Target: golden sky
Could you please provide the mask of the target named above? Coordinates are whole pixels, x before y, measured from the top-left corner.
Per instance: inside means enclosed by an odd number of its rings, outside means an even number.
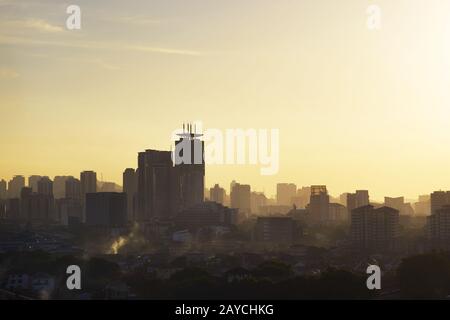
[[[218,182],[228,188],[232,179],[252,185],[255,190],[274,195],[276,182],[295,182],[298,186],[325,183],[332,194],[368,188],[372,199],[403,195],[410,198],[439,189],[450,189],[450,2],[414,0],[378,1],[350,0],[251,0],[77,1],[69,2],[52,0],[20,1],[0,0],[0,178],[9,179],[15,174],[74,175],[85,169],[95,170],[107,180],[120,183],[123,169],[137,166],[137,152],[149,148],[170,150],[170,133],[186,121],[201,120],[206,128],[276,128],[280,130],[280,170],[276,176],[260,176],[259,166],[207,166],[207,186]],[[71,4],[78,4],[82,10],[81,30],[66,30],[66,7]],[[382,12],[380,31],[367,29],[367,6],[377,4]]]

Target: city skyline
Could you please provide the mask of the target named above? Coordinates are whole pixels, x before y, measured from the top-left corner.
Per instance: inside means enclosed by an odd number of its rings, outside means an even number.
[[[450,29],[448,14],[450,5],[439,2],[378,1],[383,17],[381,29],[373,32],[366,27],[368,1],[348,0],[345,6],[327,1],[303,1],[275,3],[271,1],[249,1],[244,5],[236,2],[174,1],[169,4],[157,1],[137,1],[132,7],[117,1],[79,2],[82,12],[81,30],[66,30],[66,5],[50,0],[17,3],[3,0],[1,6],[0,56],[1,136],[0,178],[9,179],[15,174],[76,175],[87,168],[103,175],[105,180],[120,183],[123,168],[136,167],[135,153],[150,147],[169,151],[171,133],[180,122],[199,119],[209,128],[276,128],[280,130],[280,171],[274,176],[260,176],[259,166],[206,166],[206,185],[229,185],[229,175],[273,196],[277,182],[294,182],[300,185],[326,184],[332,194],[359,189],[369,189],[373,199],[402,195],[410,199],[433,191],[448,189],[450,151],[445,150],[449,140],[446,130],[449,126],[448,105],[450,98],[447,88],[450,47],[445,39]]]

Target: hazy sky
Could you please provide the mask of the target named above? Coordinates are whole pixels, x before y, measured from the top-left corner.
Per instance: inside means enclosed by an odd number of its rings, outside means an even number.
[[[412,197],[438,189],[450,189],[450,1],[386,0],[375,1],[353,0],[219,0],[97,1],[0,1],[0,178],[10,179],[13,174],[77,175],[84,169],[95,170],[107,180],[120,183],[123,168],[137,166],[137,152],[149,148],[170,150],[170,133],[184,121],[201,120],[208,128],[278,128],[280,132],[280,172],[273,176],[260,176],[259,166],[207,166],[207,186],[217,182],[228,188],[232,179],[251,184],[256,190],[274,194],[276,182],[294,182],[298,185],[326,184],[333,195],[359,188],[369,189],[372,199],[402,195]],[[69,4],[78,4],[82,11],[82,30],[65,29],[66,9]],[[382,10],[381,30],[372,31],[366,27],[367,7],[376,3]]]

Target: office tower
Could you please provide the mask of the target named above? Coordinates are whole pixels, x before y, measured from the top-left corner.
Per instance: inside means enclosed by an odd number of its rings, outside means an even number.
[[[209,195],[209,200],[212,201],[222,204],[224,204],[226,193],[225,189],[220,187],[218,184],[214,184],[216,185],[212,188],[210,188]]]
[[[204,142],[199,138],[203,135],[195,131],[189,124],[187,130],[180,134],[178,134],[179,138],[175,143],[175,150],[173,156],[174,165],[172,179],[172,184],[173,200],[176,206],[174,210],[178,212],[186,208],[202,203],[204,199],[204,192],[205,188],[204,183],[205,172],[204,151]]]
[[[450,205],[445,205],[437,209],[436,209],[434,213],[427,217],[426,229],[426,234],[428,239],[441,244],[447,244],[447,247],[450,246]]]
[[[81,181],[73,177],[69,177],[65,182],[65,198],[70,199],[77,199],[81,200],[82,199],[81,194]]]
[[[308,208],[312,219],[319,222],[323,222],[329,220],[329,197],[326,186],[322,185],[312,185],[311,190],[310,202]]]
[[[236,224],[238,219],[238,210],[226,207],[219,203],[210,201],[204,202],[185,209],[178,214],[175,219],[176,226],[182,229],[186,228],[194,232],[201,228],[215,226],[230,226]]]
[[[123,173],[123,191],[127,196],[127,217],[128,221],[135,221],[136,219],[135,215],[137,207],[137,186],[138,182],[137,171],[132,168],[127,168]]]
[[[363,206],[369,205],[369,195],[367,190],[356,190],[356,192],[354,193],[347,193],[347,197],[346,204],[348,212],[351,213],[352,210]]]
[[[60,199],[65,197],[66,192],[65,190],[66,186],[66,182],[68,179],[75,178],[71,176],[55,176],[53,182],[53,194],[55,199]]]
[[[375,209],[372,205],[368,205],[351,210],[351,225],[350,232],[353,245],[361,248],[386,250],[394,248],[398,237],[399,227],[399,211],[393,208],[386,207],[382,207]]]
[[[104,227],[108,228],[125,227],[127,222],[127,215],[126,213],[127,207],[126,203],[127,199],[125,193],[105,192],[107,193],[86,193],[86,225],[91,226]]]
[[[31,187],[24,187],[21,192],[20,203],[20,219],[30,222],[34,221],[41,222],[55,221],[55,213],[54,200],[53,196],[48,194],[42,193],[33,193]]]
[[[190,207],[203,202],[204,196],[204,184],[205,164],[203,158],[203,142],[198,138],[202,135],[194,133],[191,127],[187,131],[179,134],[180,139],[175,142],[175,149],[172,161],[172,152],[168,151],[147,150],[138,154],[138,221],[149,221],[153,219],[166,219],[174,216],[183,210]]]
[[[83,206],[80,198],[62,198],[55,200],[56,204],[57,220],[63,225],[67,226],[80,224],[82,220]]]
[[[38,182],[38,192],[36,193],[44,195],[53,196],[53,182],[48,178],[50,177],[42,177]]]
[[[430,205],[431,207],[430,199],[430,195],[420,195],[418,200],[419,201],[414,204],[414,210],[416,215],[421,216],[427,216],[431,214],[431,210]]]
[[[3,200],[7,199],[7,183],[4,179],[0,180],[0,200]]]
[[[147,150],[138,154],[138,214],[137,221],[149,221],[158,218],[168,218],[171,214],[171,177],[173,173],[173,168],[171,156],[171,151]]]
[[[439,209],[445,206],[450,205],[450,191],[435,191],[430,195],[431,213],[432,214],[433,214]]]
[[[255,225],[254,232],[254,237],[256,241],[267,242],[273,244],[280,243],[284,243],[289,244],[293,242],[295,238],[296,228],[295,221],[290,217],[278,217],[274,216],[272,217],[258,217]]]
[[[261,214],[262,212],[262,208],[265,208],[267,205],[267,198],[263,192],[251,192],[250,200],[251,202],[251,212],[254,213]]]
[[[295,184],[291,183],[278,183],[277,186],[277,203],[278,205],[282,205],[291,206],[293,203],[293,199],[296,197],[297,193],[297,187]]]
[[[32,175],[28,177],[28,187],[32,188],[32,192],[37,193],[38,191],[38,181],[43,177],[39,175]]]
[[[22,175],[17,175],[12,178],[8,183],[8,198],[11,199],[16,198],[20,198],[21,189],[25,187],[25,179]]]
[[[82,200],[85,201],[85,195],[88,193],[96,193],[97,191],[97,177],[96,172],[92,171],[84,171],[80,173],[81,192]]]
[[[244,218],[251,213],[251,189],[250,185],[245,185],[237,183],[233,183],[232,189],[230,194],[231,206],[233,208],[239,209],[240,218]]]
[[[296,196],[293,200],[293,204],[298,208],[306,208],[308,205],[310,200],[311,192],[311,188],[309,187],[302,187],[297,190],[297,192]]]
[[[410,215],[408,216],[414,215],[414,211],[411,206],[410,203],[405,203],[404,201],[404,197],[385,197],[384,205],[388,207],[394,208],[400,212],[400,215]]]
[[[329,206],[329,220],[337,222],[340,222],[348,220],[348,213],[347,208],[343,205],[339,203],[330,203]]]

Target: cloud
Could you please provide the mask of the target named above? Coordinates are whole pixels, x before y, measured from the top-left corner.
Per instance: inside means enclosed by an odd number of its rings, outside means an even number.
[[[204,55],[200,51],[181,49],[143,45],[136,45],[124,43],[116,43],[92,41],[72,41],[68,42],[64,40],[59,41],[51,40],[41,40],[19,37],[0,36],[0,44],[11,45],[20,45],[43,46],[65,47],[69,48],[88,49],[113,50],[121,50],[139,52],[157,53],[177,55],[197,56]]]
[[[117,23],[123,23],[127,24],[140,25],[140,26],[145,25],[156,25],[161,23],[161,20],[156,19],[144,16],[140,16],[136,15],[134,16],[127,16],[115,17],[105,18],[104,20]]]
[[[12,79],[17,78],[21,75],[19,73],[14,70],[13,69],[0,67],[0,79]]]
[[[3,27],[8,27],[13,29],[17,32],[17,29],[29,29],[34,30],[39,32],[52,33],[56,33],[64,31],[63,27],[53,25],[46,21],[41,19],[28,19],[24,20],[11,20],[2,22]]]

